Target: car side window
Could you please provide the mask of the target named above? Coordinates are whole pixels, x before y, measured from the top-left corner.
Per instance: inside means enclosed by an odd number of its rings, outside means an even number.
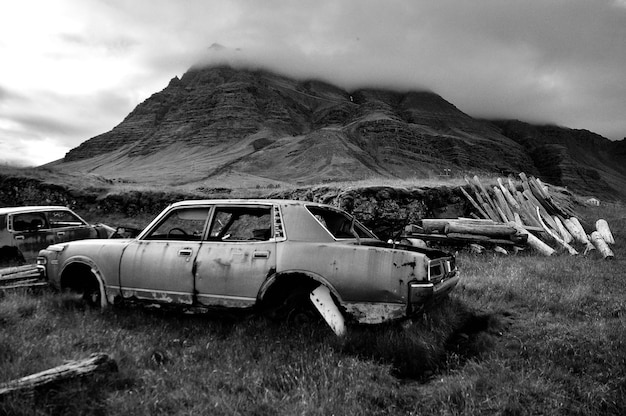
[[[47,213],[51,229],[52,228],[57,228],[70,227],[83,226],[87,224],[73,213],[69,211],[56,210],[54,211],[48,211]]]
[[[181,208],[172,211],[144,238],[148,240],[166,240],[189,241],[200,241],[203,233],[208,216],[209,208]]]
[[[12,225],[14,231],[23,232],[32,232],[37,231],[41,229],[45,229],[49,228],[46,218],[43,212],[33,212],[27,213],[15,214],[12,219]]]
[[[271,207],[217,207],[215,213],[214,218],[209,233],[209,240],[218,241],[268,241],[271,237],[272,224],[271,221]]]

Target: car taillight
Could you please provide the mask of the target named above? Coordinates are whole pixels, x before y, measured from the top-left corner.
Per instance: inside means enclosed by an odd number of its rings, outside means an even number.
[[[430,282],[435,283],[440,281],[446,277],[455,274],[456,270],[455,262],[453,258],[445,258],[443,259],[436,259],[428,261],[428,266],[427,281]]]

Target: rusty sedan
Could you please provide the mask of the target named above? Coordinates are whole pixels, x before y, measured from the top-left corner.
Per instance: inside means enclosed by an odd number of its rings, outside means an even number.
[[[417,313],[428,303],[445,295],[456,285],[459,279],[454,256],[442,251],[383,242],[351,215],[332,206],[304,201],[240,199],[184,201],[170,205],[134,239],[87,240],[52,245],[40,252],[37,261],[42,271],[53,286],[82,294],[84,299],[101,307],[124,300],[141,301],[157,304],[176,304],[191,307],[255,308],[268,313],[287,317],[306,309],[320,315],[338,335],[344,334],[346,320],[372,324],[408,317]]]

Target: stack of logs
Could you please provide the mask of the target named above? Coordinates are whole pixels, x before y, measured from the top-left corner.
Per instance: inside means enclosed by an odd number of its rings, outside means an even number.
[[[614,255],[609,246],[615,243],[606,220],[600,219],[595,223],[596,230],[588,234],[578,218],[570,202],[558,193],[553,193],[539,179],[520,173],[519,185],[511,176],[505,180],[497,177],[497,184],[489,192],[476,175],[472,178],[465,177],[470,193],[461,187],[462,192],[478,213],[472,214],[474,218],[450,220],[422,220],[420,224],[408,230],[408,236],[434,241],[464,242],[476,244],[489,244],[497,247],[504,251],[501,246],[523,247],[528,246],[549,257],[557,251],[549,245],[557,244],[572,255],[578,254],[577,246],[586,254],[592,250],[597,250],[606,259],[611,259]]]

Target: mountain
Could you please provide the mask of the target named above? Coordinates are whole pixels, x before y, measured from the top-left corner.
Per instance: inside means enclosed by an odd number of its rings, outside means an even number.
[[[174,77],[167,87],[141,103],[118,125],[110,131],[90,139],[68,152],[64,159],[49,165],[62,171],[92,173],[116,181],[146,184],[220,184],[227,186],[281,183],[307,184],[331,181],[349,181],[375,177],[398,178],[438,176],[447,168],[454,175],[492,173],[503,175],[522,171],[569,185],[590,173],[590,183],[600,182],[608,191],[626,177],[613,160],[610,141],[595,135],[592,144],[606,156],[582,159],[588,144],[584,134],[569,143],[569,129],[553,128],[554,134],[547,134],[548,129],[514,122],[492,122],[472,118],[436,94],[428,91],[411,91],[405,92],[368,88],[349,92],[327,83],[313,80],[302,81],[261,70],[235,69],[227,66],[207,67],[195,66],[180,78]],[[594,168],[596,162],[608,166],[605,170]],[[553,159],[543,157],[549,147]],[[615,175],[615,180],[607,180],[604,174]]]
[[[546,181],[555,185],[567,186],[583,194],[608,196],[615,195],[626,196],[626,140],[617,141],[613,142],[595,133],[585,130],[568,129],[552,125],[537,126],[515,120],[496,120],[491,122],[500,128],[501,133],[523,146],[527,151],[539,173],[540,177]]]

